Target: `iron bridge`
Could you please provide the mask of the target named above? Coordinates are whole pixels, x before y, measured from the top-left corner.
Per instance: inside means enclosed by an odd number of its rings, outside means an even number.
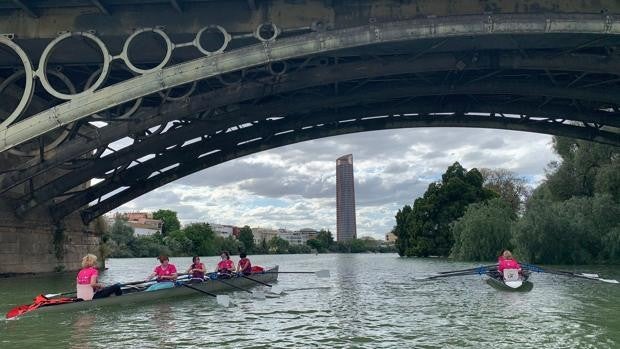
[[[17,215],[24,216],[38,207],[52,207],[51,214],[57,222],[78,211],[85,223],[135,198],[182,177],[235,158],[294,143],[355,132],[414,127],[469,127],[503,129],[556,135],[620,146],[620,4],[616,1],[366,1],[260,0],[84,1],[0,1],[0,121],[0,199],[10,202]]]

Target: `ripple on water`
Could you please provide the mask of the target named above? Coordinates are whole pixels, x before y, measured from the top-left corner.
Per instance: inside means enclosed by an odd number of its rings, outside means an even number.
[[[169,300],[147,305],[105,308],[96,311],[67,314],[42,314],[14,321],[0,321],[0,347],[91,348],[385,348],[401,347],[438,348],[620,348],[620,289],[617,285],[593,284],[536,274],[532,277],[535,287],[530,293],[504,293],[491,288],[478,276],[428,281],[415,281],[413,277],[440,270],[467,268],[471,264],[456,264],[440,260],[416,259],[401,259],[393,255],[347,255],[253,256],[253,263],[267,265],[280,264],[283,271],[331,269],[332,278],[324,279],[294,274],[281,274],[278,284],[286,290],[282,295],[271,295],[264,300],[256,300],[241,292],[230,293],[234,306],[224,309],[211,298],[198,295],[181,300]],[[46,281],[33,282],[16,279],[9,282],[0,279],[0,298],[6,301],[0,307],[4,312],[16,304],[27,303]],[[152,268],[152,259],[117,260],[109,260],[109,270],[102,275],[103,281],[131,280],[132,276],[148,274]],[[49,282],[50,290],[65,289],[55,279]],[[602,270],[600,274],[610,278],[620,278],[611,270]],[[177,265],[189,265],[189,259],[172,258]],[[205,264],[214,265],[216,260],[205,258]],[[74,276],[69,276],[65,284],[72,282]]]

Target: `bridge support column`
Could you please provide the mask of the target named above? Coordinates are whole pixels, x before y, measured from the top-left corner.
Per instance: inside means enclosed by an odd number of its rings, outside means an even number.
[[[87,253],[92,253],[99,256],[100,237],[91,230],[88,226],[84,225],[77,214],[69,216],[59,224],[54,224],[49,213],[49,208],[43,208],[30,213],[22,218],[14,216],[10,201],[0,197],[0,276],[7,276],[28,273],[36,273],[78,270],[81,266],[81,258]]]

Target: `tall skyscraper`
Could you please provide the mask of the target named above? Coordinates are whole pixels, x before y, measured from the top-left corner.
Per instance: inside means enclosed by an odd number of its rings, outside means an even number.
[[[337,212],[337,241],[345,241],[353,239],[357,237],[356,232],[356,220],[355,197],[353,169],[353,162],[352,153],[338,158],[336,162],[336,168]]]

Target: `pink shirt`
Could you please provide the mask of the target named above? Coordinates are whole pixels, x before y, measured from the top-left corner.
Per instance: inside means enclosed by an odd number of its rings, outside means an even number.
[[[169,276],[173,274],[177,273],[176,267],[172,264],[168,264],[167,267],[163,268],[162,265],[157,266],[153,272],[157,275],[158,279],[162,276]]]
[[[504,269],[519,269],[521,268],[519,264],[513,259],[502,259],[499,264],[498,269],[499,272],[502,273]]]
[[[227,260],[223,260],[218,263],[217,267],[218,271],[223,270],[233,270],[234,268],[234,262],[233,264],[232,260],[229,259]]]
[[[90,285],[91,281],[91,280],[93,276],[98,277],[98,271],[96,268],[92,267],[88,267],[80,270],[77,276],[77,283],[81,285]]]

